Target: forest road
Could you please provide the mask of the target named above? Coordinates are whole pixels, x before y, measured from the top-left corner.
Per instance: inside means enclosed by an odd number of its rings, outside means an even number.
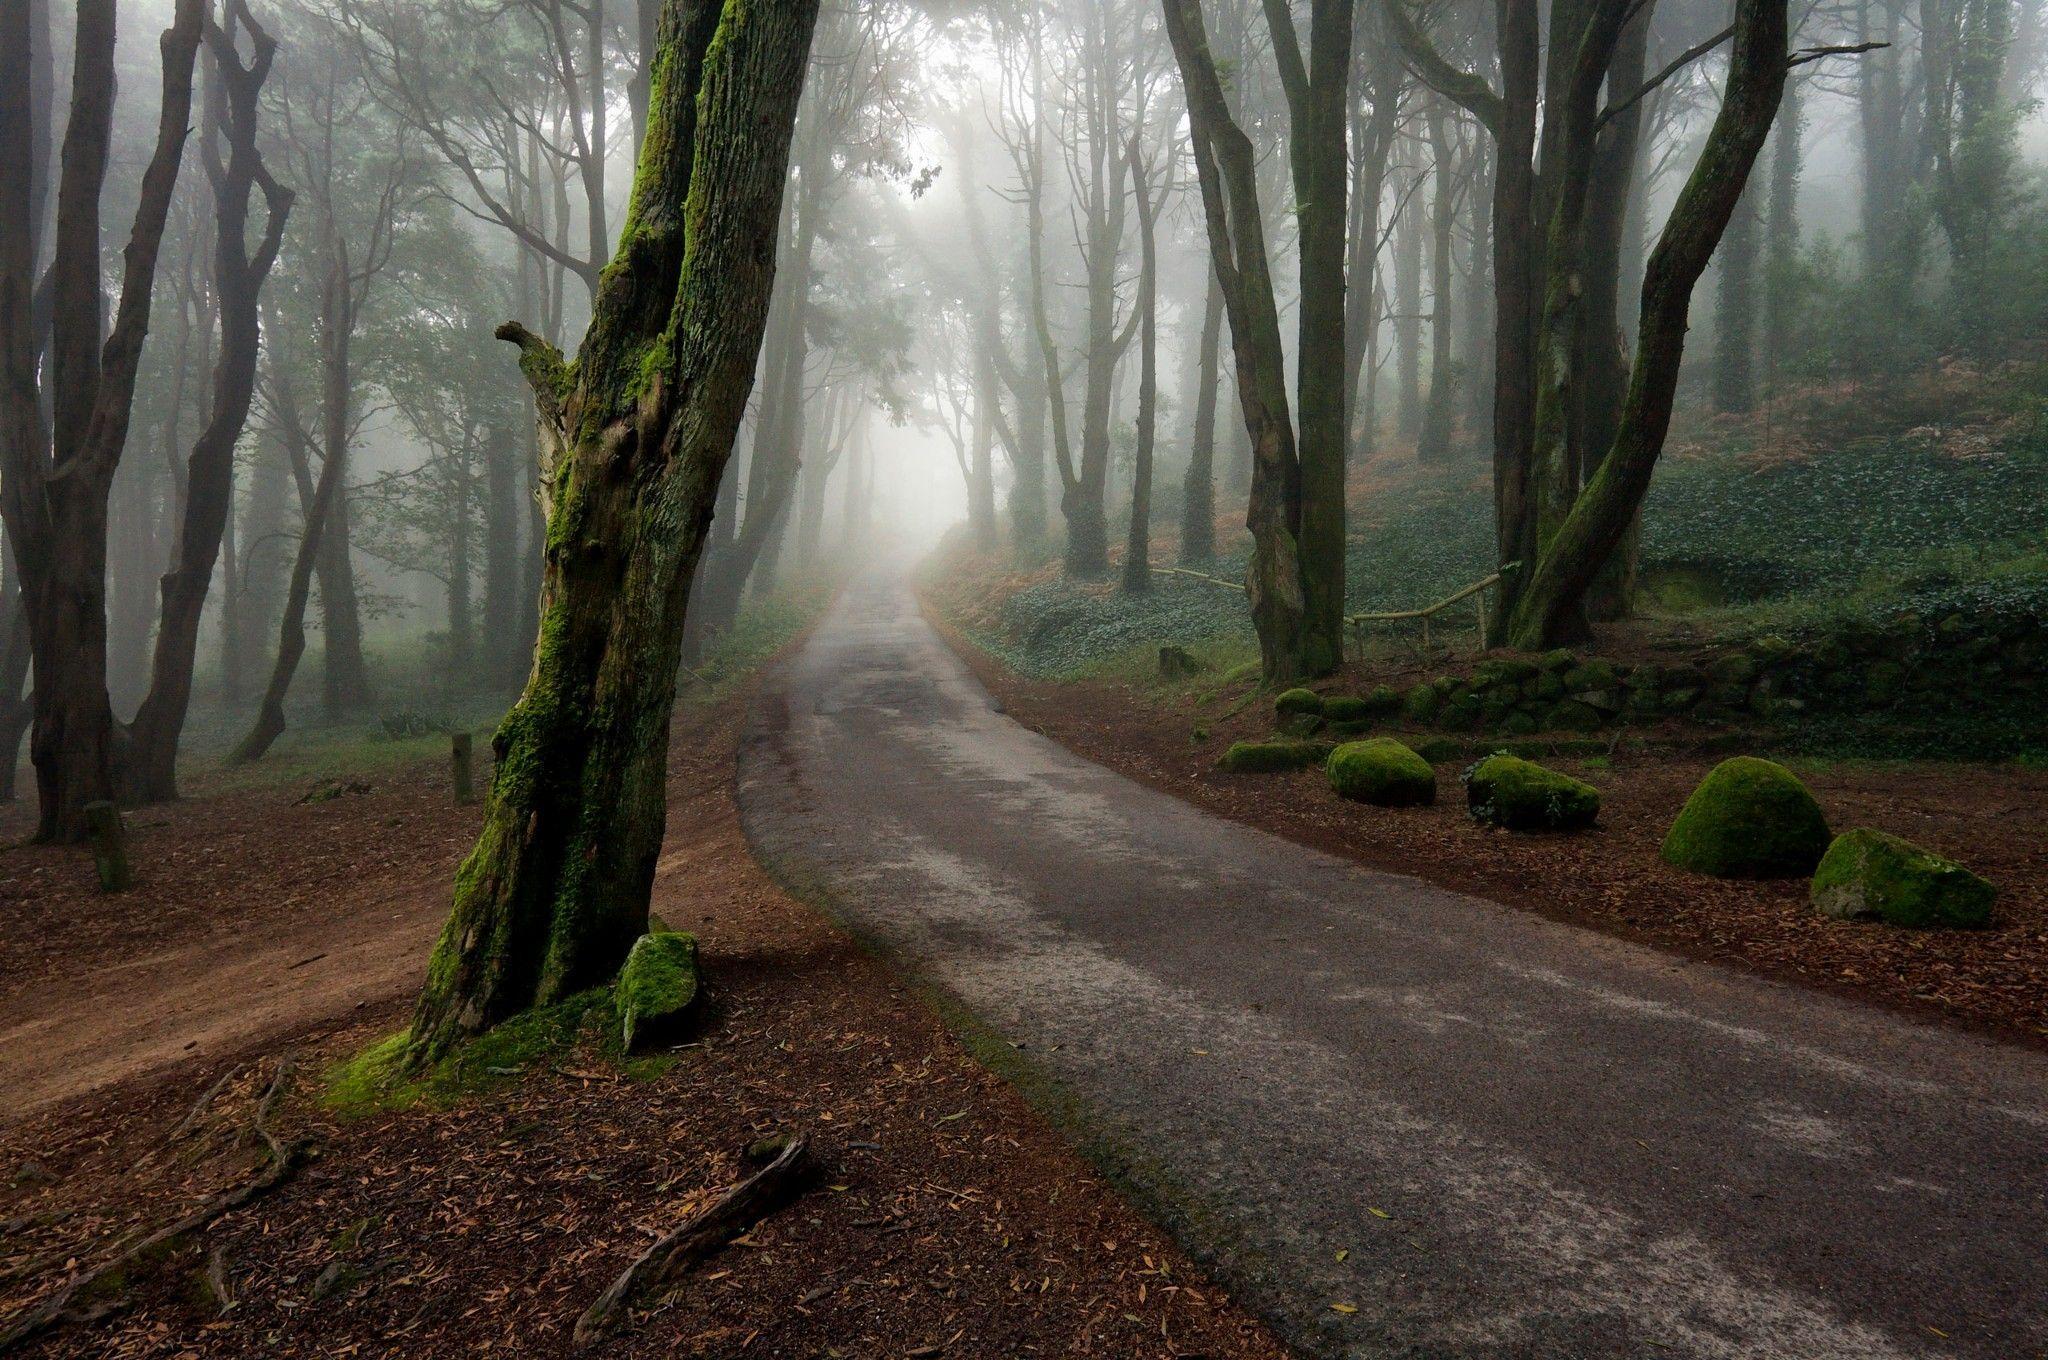
[[[1648,950],[1391,874],[1371,872],[1209,815],[1094,766],[1009,720],[925,621],[903,578],[879,575],[853,584],[806,645],[767,680],[740,761],[742,821],[763,862],[1017,1047],[1057,1114],[1122,1168],[1154,1210],[1295,1346],[1318,1355],[1444,1357],[2037,1357],[2048,1353],[2048,1056]],[[1042,1269],[1020,1246],[1020,1273]]]

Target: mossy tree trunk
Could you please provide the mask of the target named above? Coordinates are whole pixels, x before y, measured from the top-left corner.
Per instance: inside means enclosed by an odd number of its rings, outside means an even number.
[[[422,1064],[510,1015],[608,979],[644,927],[665,818],[664,779],[675,678],[689,590],[753,378],[775,272],[775,242],[797,99],[803,82],[819,0],[667,0],[660,22],[646,135],[623,240],[605,275],[576,365],[515,323],[500,332],[517,343],[539,407],[548,516],[539,643],[526,690],[495,736],[497,762],[479,841],[457,876],[454,905],[415,1011],[409,1059]]]

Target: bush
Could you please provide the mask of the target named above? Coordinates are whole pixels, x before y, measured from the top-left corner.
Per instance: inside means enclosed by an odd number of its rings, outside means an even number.
[[[1671,827],[1662,848],[1662,857],[1673,865],[1712,876],[1728,878],[1777,878],[1810,874],[1829,848],[1830,834],[1824,814],[1804,784],[1782,765],[1752,757],[1736,757],[1721,764],[1695,789]]]
[[[1854,829],[1835,839],[1814,874],[1811,898],[1819,913],[1837,919],[1876,919],[1902,927],[1975,927],[1987,923],[1997,892],[1990,883],[1965,868],[1898,837],[1870,829]]]
[[[1470,813],[1476,822],[1512,830],[1578,830],[1592,825],[1600,811],[1601,797],[1597,788],[1522,758],[1500,752],[1477,763],[1463,775]]]
[[[1301,769],[1320,764],[1328,758],[1332,749],[1331,743],[1306,740],[1275,739],[1271,741],[1234,743],[1218,761],[1218,769],[1230,773],[1275,773]]]
[[[1348,743],[1338,748],[1329,756],[1326,768],[1332,788],[1344,798],[1384,807],[1433,805],[1437,793],[1434,769],[1413,750],[1395,739],[1382,737]]]

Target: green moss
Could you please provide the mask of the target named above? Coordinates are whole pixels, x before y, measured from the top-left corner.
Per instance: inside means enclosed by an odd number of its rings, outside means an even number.
[[[1901,927],[1977,927],[1988,923],[1997,892],[1993,885],[1962,866],[1893,835],[1869,829],[1852,829],[1834,840],[1814,874],[1810,899],[1820,914],[1839,919],[1875,919]]]
[[[1276,697],[1274,704],[1275,712],[1282,716],[1319,716],[1324,712],[1325,702],[1321,696],[1306,688],[1294,688],[1283,692]]]
[[[686,933],[670,931],[643,935],[632,947],[613,988],[613,1005],[619,1019],[622,1046],[629,1052],[646,1040],[658,1041],[675,1033],[699,997],[700,985],[696,939]]]
[[[407,1071],[411,1033],[400,1030],[326,1071],[323,1106],[346,1118],[424,1106],[440,1108],[511,1085],[524,1073],[575,1047],[581,1039],[589,1038],[596,1061],[606,1062],[632,1080],[651,1080],[673,1065],[672,1057],[629,1059],[617,1038],[617,1018],[608,989],[596,988],[517,1015],[415,1072]]]
[[[1744,878],[1789,877],[1811,873],[1828,849],[1830,836],[1825,816],[1810,792],[1787,768],[1755,757],[1736,757],[1721,764],[1700,783],[1671,827],[1662,847],[1662,858],[1676,866],[1717,877]]]
[[[1377,711],[1368,700],[1353,696],[1335,696],[1323,701],[1322,716],[1332,723],[1355,723],[1369,721]]]
[[[1317,741],[1281,739],[1261,742],[1235,742],[1217,762],[1219,770],[1231,773],[1270,773],[1292,771],[1320,764],[1327,759],[1333,748],[1331,743]]]
[[[1333,790],[1347,799],[1385,807],[1429,805],[1436,800],[1435,770],[1414,751],[1393,738],[1381,737],[1342,745],[1329,756],[1326,769]]]
[[[1438,688],[1430,682],[1413,686],[1403,697],[1401,706],[1403,717],[1412,722],[1421,723],[1429,721],[1437,711],[1441,697]]]
[[[1486,757],[1463,775],[1471,817],[1484,824],[1519,831],[1547,830],[1560,831],[1588,828],[1597,818],[1602,801],[1597,788],[1519,757],[1502,753]]]

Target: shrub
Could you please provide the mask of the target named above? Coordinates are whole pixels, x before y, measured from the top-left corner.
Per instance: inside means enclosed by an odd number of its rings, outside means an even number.
[[[1348,743],[1337,748],[1328,758],[1326,769],[1332,787],[1341,797],[1384,807],[1433,805],[1437,793],[1434,769],[1413,750],[1395,739],[1382,737]]]
[[[1594,824],[1601,806],[1601,796],[1593,786],[1519,757],[1499,752],[1477,763],[1463,775],[1470,813],[1476,822],[1512,830],[1577,830]]]
[[[1720,764],[1695,789],[1671,827],[1662,848],[1662,857],[1673,865],[1712,876],[1730,878],[1775,878],[1810,874],[1829,848],[1829,828],[1819,805],[1801,781],[1782,765],[1752,757],[1737,757]]]

